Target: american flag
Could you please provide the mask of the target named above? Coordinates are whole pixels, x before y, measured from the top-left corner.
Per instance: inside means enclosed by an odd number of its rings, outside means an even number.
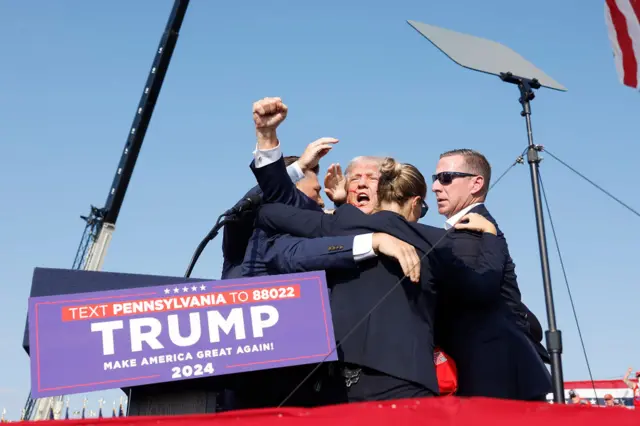
[[[605,0],[605,19],[608,31],[609,38],[612,45],[616,69],[620,80],[622,84],[636,89],[640,89],[640,76],[639,72],[640,50],[640,0]]]
[[[604,395],[609,394],[613,396],[615,403],[633,410],[633,391],[627,386],[623,380],[619,379],[613,379],[611,380],[594,380],[594,382],[588,381],[569,381],[564,383],[566,401],[570,401],[569,394],[570,390],[574,390],[581,398],[590,402],[594,406],[604,406]],[[550,393],[547,397],[548,402],[552,402],[554,396]]]

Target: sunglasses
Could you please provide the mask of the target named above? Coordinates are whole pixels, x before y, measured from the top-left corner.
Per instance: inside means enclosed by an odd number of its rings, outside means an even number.
[[[420,218],[422,218],[427,214],[428,210],[428,206],[424,200],[422,200],[421,211]]]
[[[443,185],[447,185],[452,183],[455,178],[466,177],[473,177],[478,175],[468,173],[460,172],[440,172],[440,173],[432,175],[433,182],[439,181]]]

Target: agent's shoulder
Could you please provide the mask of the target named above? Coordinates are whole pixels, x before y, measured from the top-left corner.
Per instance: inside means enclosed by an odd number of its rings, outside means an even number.
[[[427,236],[431,238],[441,238],[446,236],[447,232],[444,228],[437,227],[429,225],[418,223],[413,223],[412,226],[419,232],[423,235]]]

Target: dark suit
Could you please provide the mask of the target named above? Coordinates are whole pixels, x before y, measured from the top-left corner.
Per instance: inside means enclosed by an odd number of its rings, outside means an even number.
[[[335,236],[313,240],[289,235],[267,235],[263,230],[253,227],[253,218],[251,223],[245,223],[246,228],[252,231],[240,269],[240,275],[250,277],[270,274],[304,272],[328,268],[341,269],[351,269],[356,267],[353,252],[353,236]],[[266,370],[245,375],[236,379],[236,401],[235,408],[259,408],[277,406],[304,379],[315,365]],[[252,191],[262,191],[263,202],[273,201],[285,202],[308,209],[322,211],[318,204],[298,190],[288,176],[283,159],[265,167],[277,172],[283,178],[283,182],[264,185],[265,180],[258,178],[259,186]],[[322,369],[287,402],[288,406],[314,406],[318,398],[317,387],[318,377],[326,371]],[[256,169],[252,161],[251,168],[256,176],[261,176],[264,168]],[[237,274],[238,267],[225,269]],[[235,239],[235,235],[229,234],[228,243]],[[281,191],[282,186],[286,187],[288,191]],[[243,233],[240,238],[246,238]]]
[[[244,261],[246,251],[254,231],[255,214],[255,210],[248,210],[237,216],[235,220],[226,224],[223,229],[223,239],[222,243],[223,265],[221,279],[232,279],[242,277],[242,264]],[[257,195],[262,197],[263,193],[260,187],[257,185],[251,189],[238,201],[234,207],[237,207],[246,200]],[[288,175],[293,179],[288,171],[291,166],[287,166],[286,169]]]
[[[444,287],[440,293],[439,310],[437,318],[439,342],[457,363],[459,378],[458,396],[479,396],[523,400],[532,400],[539,399],[551,391],[550,375],[543,363],[531,334],[526,315],[528,311],[521,301],[515,273],[515,266],[509,254],[507,245],[503,235],[498,228],[498,237],[505,255],[505,262],[500,289],[500,298],[493,303],[480,306],[474,303],[461,305],[458,294]],[[484,206],[480,205],[469,211],[481,214],[497,225]]]
[[[489,235],[483,237],[483,246],[479,247],[476,234],[455,232],[450,234],[452,241],[443,241],[435,251],[438,256],[441,270],[435,273],[439,292],[438,341],[458,364],[459,380],[459,394],[514,399],[533,399],[547,392],[550,384],[547,370],[539,359],[532,343],[516,324],[512,311],[502,296],[502,284],[507,252],[506,246],[500,238]],[[313,237],[368,231],[387,232],[424,251],[424,244],[414,240],[417,234],[429,242],[428,227],[418,224],[401,223],[393,213],[383,212],[368,216],[349,206],[340,207],[333,216],[307,212],[281,205],[265,205],[258,212],[257,226],[267,229],[279,229],[297,235]],[[472,273],[464,268],[475,268],[477,276]],[[389,227],[390,221],[397,222],[398,227]],[[495,262],[504,262],[499,267]]]
[[[521,299],[521,295],[517,281],[517,276],[515,272],[515,265],[509,253],[506,240],[496,221],[486,208],[484,204],[480,204],[469,211],[480,214],[495,225],[497,230],[497,235],[503,243],[507,254],[507,257],[504,269],[504,275],[501,287],[501,294],[507,305],[512,310],[514,319],[516,323],[530,339],[544,363],[550,363],[550,358],[548,352],[540,342],[542,341],[542,328],[537,318],[524,304]]]
[[[535,342],[541,343],[543,340],[543,333],[542,326],[538,319],[533,312],[532,312],[523,304],[527,312],[527,321],[528,319],[530,333],[533,340]],[[542,356],[545,363],[550,363],[549,356],[548,352],[543,348],[544,352],[546,356]]]
[[[288,176],[283,158],[282,157],[277,161],[265,167],[257,168],[252,160],[250,167],[257,179],[258,185],[263,192],[263,202],[280,202],[306,209],[322,211],[321,207],[313,200],[298,190]],[[269,236],[261,229],[255,228],[248,245],[242,266],[241,275],[248,277],[266,275],[270,273],[269,263],[265,256],[266,247],[271,243]],[[264,175],[264,169],[272,170],[282,180],[278,182],[268,182],[260,177]],[[319,252],[314,251],[307,256],[308,260],[316,255],[329,255],[325,246]],[[308,249],[316,249],[320,246],[315,246]],[[340,243],[327,245],[342,245]],[[283,186],[288,190],[282,191]]]
[[[348,268],[356,266],[352,255],[353,243],[353,237],[328,238],[319,240],[311,240],[291,236],[280,238],[266,238],[262,231],[254,229],[255,212],[247,211],[235,220],[225,225],[222,244],[223,262],[222,279],[232,279],[244,276],[253,276],[266,275],[272,273],[287,273],[304,272],[323,269],[328,264],[336,268]],[[242,201],[256,194],[263,194],[259,187],[255,187],[242,198]],[[266,253],[265,245],[275,245],[274,249]],[[251,254],[247,258],[247,263],[244,263],[247,253]]]
[[[242,277],[242,265],[248,245],[254,231],[255,211],[247,211],[234,221],[228,223],[224,226],[222,246],[223,264],[221,279],[233,279]],[[263,195],[259,186],[255,186],[243,196],[236,206],[245,200],[255,195]]]
[[[420,286],[402,279],[403,273],[395,260],[384,257],[363,262],[355,270],[343,271],[327,270],[331,292],[331,305],[336,338],[341,346],[340,359],[355,371],[363,366],[366,370],[361,382],[349,389],[349,400],[386,399],[437,394],[438,388],[433,361],[433,315],[436,303],[435,292],[436,282],[450,282],[453,287],[466,289],[465,295],[475,300],[490,300],[499,297],[499,286],[504,258],[496,237],[460,233],[456,236],[441,229],[408,223],[403,217],[391,212],[381,212],[374,215],[366,215],[351,205],[341,206],[334,215],[326,215],[321,211],[305,210],[279,204],[265,204],[258,214],[257,226],[273,233],[291,233],[311,237],[320,237],[325,224],[332,229],[324,235],[350,235],[378,231],[400,236],[426,254],[438,240],[447,240],[438,251],[423,260]],[[261,187],[273,186],[273,190],[285,198],[295,196],[278,166],[269,165],[253,171]],[[461,244],[462,250],[452,249],[453,238],[466,238],[477,242],[474,250],[470,244]]]

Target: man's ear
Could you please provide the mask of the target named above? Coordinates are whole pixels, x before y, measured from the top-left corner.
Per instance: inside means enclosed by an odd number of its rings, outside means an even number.
[[[485,184],[484,177],[482,176],[476,176],[472,178],[472,184],[471,193],[473,196],[477,196],[484,188],[484,182]]]

